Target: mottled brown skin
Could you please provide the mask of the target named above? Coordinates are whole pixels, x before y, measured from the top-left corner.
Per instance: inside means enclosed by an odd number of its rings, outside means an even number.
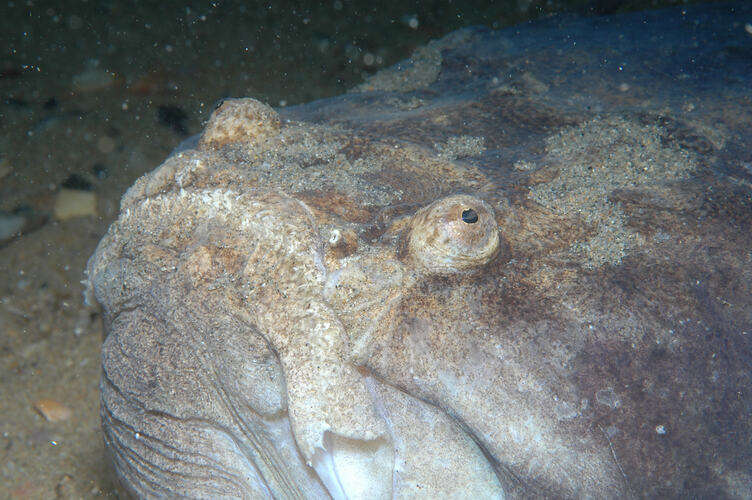
[[[352,97],[285,111],[279,120],[271,109],[249,99],[226,101],[213,116],[197,147],[172,156],[125,194],[120,215],[88,264],[89,291],[104,308],[108,334],[103,350],[102,414],[105,439],[122,480],[138,496],[325,498],[456,497],[463,498],[744,498],[750,479],[749,373],[752,264],[750,259],[752,216],[749,185],[723,177],[707,166],[725,157],[687,148],[684,138],[695,132],[688,122],[667,123],[641,113],[603,122],[529,99],[531,75],[523,75],[513,91],[493,89],[446,101],[423,94],[424,106],[405,105],[398,95]],[[598,218],[545,205],[530,193],[574,176],[567,151],[581,151],[595,172],[626,150],[639,167],[642,156],[689,162],[671,178],[624,171],[628,188],[617,177],[579,178],[607,196],[583,206],[609,215]],[[463,135],[482,136],[486,149],[447,154],[447,144],[479,144]],[[445,53],[442,71],[463,66]],[[562,150],[560,137],[585,139]]]

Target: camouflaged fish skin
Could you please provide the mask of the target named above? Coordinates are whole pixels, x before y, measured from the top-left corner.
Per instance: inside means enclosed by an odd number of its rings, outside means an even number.
[[[88,263],[88,294],[104,311],[107,335],[103,348],[102,417],[105,440],[122,481],[137,497],[336,498],[679,498],[683,496],[743,498],[751,479],[749,399],[752,325],[752,191],[743,150],[752,128],[729,116],[726,101],[715,99],[708,80],[671,79],[657,69],[650,80],[634,70],[629,58],[664,65],[691,51],[676,41],[671,57],[651,52],[646,41],[625,56],[624,73],[595,71],[596,50],[612,32],[639,26],[660,32],[660,18],[641,12],[601,24],[585,18],[567,26],[580,42],[563,50],[542,43],[565,34],[554,21],[498,32],[467,28],[415,53],[430,70],[417,87],[400,88],[400,67],[345,96],[277,111],[253,99],[230,99],[218,106],[201,136],[132,186],[122,200],[120,214]],[[716,5],[714,27],[730,25],[732,16]],[[692,55],[708,67],[716,63],[709,50]],[[687,112],[686,95],[702,98],[703,106]],[[633,75],[629,89],[613,93],[623,75]],[[726,76],[745,70],[727,61]],[[727,81],[726,93],[745,92]]]

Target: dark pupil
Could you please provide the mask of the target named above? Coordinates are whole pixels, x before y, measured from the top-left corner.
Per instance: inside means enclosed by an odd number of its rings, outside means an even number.
[[[475,223],[478,221],[478,216],[476,212],[472,209],[467,209],[462,212],[462,218],[463,222],[470,224]]]

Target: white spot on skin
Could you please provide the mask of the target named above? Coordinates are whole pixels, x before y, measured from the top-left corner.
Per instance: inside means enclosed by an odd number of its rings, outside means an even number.
[[[335,245],[339,242],[341,238],[341,234],[339,230],[337,229],[332,229],[330,233],[329,242],[329,244],[333,246]]]

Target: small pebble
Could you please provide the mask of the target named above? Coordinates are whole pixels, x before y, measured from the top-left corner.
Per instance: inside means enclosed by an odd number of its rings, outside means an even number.
[[[72,90],[75,92],[90,92],[99,90],[116,85],[120,82],[120,78],[112,72],[103,69],[95,68],[90,68],[76,75],[72,79]]]
[[[92,192],[63,188],[58,193],[53,209],[55,218],[59,220],[64,220],[84,216],[97,215],[96,206],[96,195]]]
[[[57,401],[50,399],[40,399],[33,402],[34,409],[44,417],[49,422],[58,422],[68,420],[72,415],[72,410]]]

